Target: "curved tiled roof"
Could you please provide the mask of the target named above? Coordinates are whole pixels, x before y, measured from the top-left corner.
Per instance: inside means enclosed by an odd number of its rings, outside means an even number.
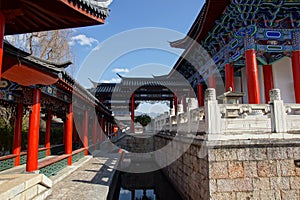
[[[102,110],[108,113],[112,112],[106,107],[89,91],[82,86],[65,71],[65,68],[71,64],[71,62],[61,63],[63,64],[58,64],[38,58],[33,56],[28,53],[17,48],[5,41],[4,44],[4,62],[3,64],[4,68],[4,72],[10,68],[14,63],[25,64],[31,68],[34,68],[42,73],[47,74],[55,78],[62,83],[66,84],[70,87],[72,92],[76,92],[77,94],[82,96],[86,99],[91,103],[97,104]],[[35,76],[30,78],[35,79]]]

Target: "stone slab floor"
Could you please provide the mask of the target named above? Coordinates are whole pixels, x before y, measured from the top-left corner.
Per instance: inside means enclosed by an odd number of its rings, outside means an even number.
[[[85,199],[94,200],[107,199],[109,188],[112,183],[112,179],[115,172],[114,167],[118,164],[121,154],[110,154],[105,157],[94,157],[82,166],[67,177],[53,186],[51,196],[48,197],[47,200],[80,200]]]

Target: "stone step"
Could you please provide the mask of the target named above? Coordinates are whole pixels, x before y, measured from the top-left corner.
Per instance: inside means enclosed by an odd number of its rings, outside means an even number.
[[[43,199],[50,195],[51,193],[52,181],[44,175],[42,174],[1,174],[0,177],[0,195],[1,199],[11,199],[15,200],[20,199]]]

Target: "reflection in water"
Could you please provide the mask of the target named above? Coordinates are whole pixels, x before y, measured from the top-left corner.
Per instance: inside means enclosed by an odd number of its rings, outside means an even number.
[[[181,199],[177,192],[167,180],[160,170],[155,172],[143,173],[141,174],[123,173],[120,174],[119,185],[120,191],[114,199],[125,200],[181,200]]]
[[[151,189],[135,190],[131,190],[131,191],[121,188],[119,199],[120,200],[134,199],[135,200],[157,200],[154,190],[155,189]]]

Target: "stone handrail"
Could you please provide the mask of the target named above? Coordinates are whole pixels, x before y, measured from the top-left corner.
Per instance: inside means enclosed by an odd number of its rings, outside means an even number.
[[[300,104],[285,104],[286,113],[290,115],[300,115]]]
[[[189,104],[186,113],[183,113],[181,108],[177,115],[166,115],[166,113],[162,114],[154,120],[155,132],[166,132],[171,131],[179,133],[185,132],[190,133],[200,133],[198,132],[209,134],[228,135],[232,134],[246,135],[250,138],[254,138],[258,137],[258,134],[283,133],[300,131],[300,104],[284,104],[281,98],[279,89],[270,90],[270,94],[271,100],[269,104],[219,104],[216,99],[215,90],[210,88],[206,90],[205,99],[205,107],[195,108],[194,107],[193,103]],[[256,135],[252,137],[254,133]]]
[[[255,115],[256,116],[262,115],[266,115],[270,113],[270,106],[267,104],[219,104],[221,115],[222,113],[222,118],[247,118],[247,116]]]

